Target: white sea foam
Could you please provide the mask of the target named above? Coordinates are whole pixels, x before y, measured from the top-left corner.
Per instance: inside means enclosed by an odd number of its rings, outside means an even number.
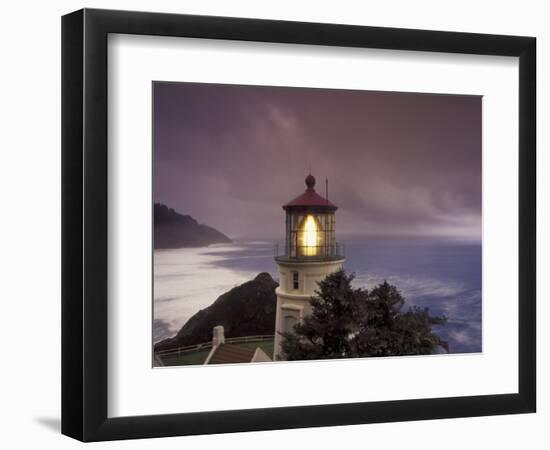
[[[228,259],[220,254],[212,254],[220,251],[227,252],[235,251],[234,247],[229,246],[200,248],[189,248],[173,250],[162,250],[154,252],[154,319],[165,323],[173,335],[189,318],[201,309],[205,308],[215,301],[217,297],[235,286],[245,282],[258,274],[242,269],[232,269],[218,266],[214,263]]]

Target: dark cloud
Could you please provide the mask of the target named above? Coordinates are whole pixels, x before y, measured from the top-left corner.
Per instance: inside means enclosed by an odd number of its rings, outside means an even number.
[[[324,192],[324,176],[330,179],[330,197],[338,206],[338,232],[344,234],[373,234],[443,236],[464,239],[481,239],[481,97],[358,91],[156,82],[154,86],[154,198],[217,228],[233,237],[276,237],[281,235],[284,223],[281,205],[304,191],[303,179],[310,169],[318,180],[318,190]]]

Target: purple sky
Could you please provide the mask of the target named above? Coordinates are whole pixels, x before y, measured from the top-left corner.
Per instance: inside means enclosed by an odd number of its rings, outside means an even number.
[[[284,212],[280,206],[305,190],[304,179],[310,169],[317,179],[317,190],[324,196],[324,177],[329,177],[329,197],[337,206],[337,235],[375,235],[444,237],[473,240],[481,240],[481,97],[360,91],[155,82],[153,86],[154,112],[154,199],[219,230],[233,238],[283,238]]]

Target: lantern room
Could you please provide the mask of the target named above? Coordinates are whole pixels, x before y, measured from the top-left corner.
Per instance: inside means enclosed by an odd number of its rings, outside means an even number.
[[[343,255],[342,249],[335,241],[335,212],[338,208],[326,198],[318,194],[315,189],[316,178],[310,174],[305,178],[306,188],[305,193],[282,206],[286,213],[286,234],[284,255],[277,255],[278,259],[283,260],[326,260],[341,259]]]

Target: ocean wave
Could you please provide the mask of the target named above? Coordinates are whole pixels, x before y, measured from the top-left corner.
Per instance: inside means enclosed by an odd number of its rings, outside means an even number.
[[[426,296],[437,297],[450,297],[458,295],[464,292],[468,288],[463,284],[456,281],[406,275],[395,275],[383,276],[379,274],[366,274],[357,276],[354,281],[354,285],[362,285],[367,288],[371,288],[381,283],[385,280],[389,283],[396,286],[405,298],[414,298]]]

